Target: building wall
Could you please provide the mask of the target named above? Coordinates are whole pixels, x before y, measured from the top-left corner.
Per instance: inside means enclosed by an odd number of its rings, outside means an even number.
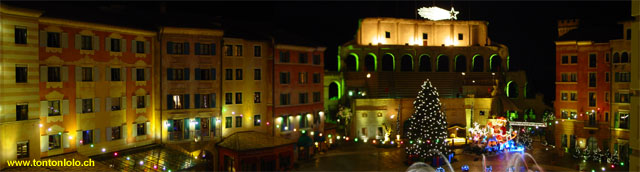
[[[50,156],[75,151],[88,155],[93,155],[153,143],[153,137],[150,131],[154,128],[151,97],[152,93],[151,68],[153,55],[152,51],[155,32],[151,32],[87,23],[57,19],[41,18],[39,27],[41,37],[39,50],[40,62],[40,98],[41,109],[40,118],[41,152],[41,156]],[[50,135],[62,135],[62,145],[60,149],[47,150]],[[60,47],[49,47],[45,35],[50,32],[60,33]],[[49,67],[60,67],[60,82],[50,81],[47,77]],[[59,101],[60,116],[50,116],[47,111],[49,101]],[[113,52],[106,49],[110,46],[105,39],[121,39],[121,52]],[[80,48],[81,35],[92,37],[92,50],[84,50]],[[108,136],[112,127],[121,127],[122,138],[111,141]],[[120,98],[122,110],[112,110],[106,107],[112,102],[106,98]],[[107,70],[113,68],[120,68],[121,81],[113,81],[106,76],[112,75]],[[146,45],[143,53],[133,53],[132,41],[141,41]],[[82,131],[93,130],[93,145],[82,141]],[[133,96],[144,96],[146,102],[142,108],[134,108]],[[91,112],[82,113],[82,99],[92,100]],[[140,69],[145,72],[141,81],[133,80],[133,69]],[[82,81],[82,68],[90,69],[92,81]],[[136,124],[144,124],[147,135],[137,136]]]
[[[365,18],[360,21],[360,27],[357,33],[357,43],[360,45],[366,45],[371,44],[376,45],[380,44],[385,45],[404,45],[437,46],[445,45],[462,46],[476,46],[488,44],[487,35],[487,26],[485,22],[479,21],[435,21],[407,19],[389,18]],[[428,34],[425,40],[423,34]],[[388,31],[389,36],[385,35]]]
[[[631,71],[631,86],[630,90],[634,93],[631,97],[631,101],[630,104],[636,106],[631,106],[631,114],[630,118],[631,123],[630,132],[630,147],[632,150],[630,157],[630,166],[629,171],[640,171],[640,158],[638,157],[640,154],[639,150],[640,148],[640,128],[638,128],[640,119],[640,50],[640,37],[637,35],[640,35],[640,1],[632,1],[631,9],[631,14],[635,19],[631,22],[632,35],[631,39],[631,64],[632,62]]]
[[[631,73],[631,63],[620,63],[613,60],[611,62],[611,75],[612,79],[611,92],[611,110],[610,125],[614,130],[610,133],[614,139],[611,140],[610,148],[618,148],[617,151],[625,157],[627,157],[627,152],[629,152],[629,123],[627,123],[627,127],[625,128],[619,125],[625,118],[619,113],[629,113],[631,109],[631,105],[629,100],[626,102],[620,102],[616,101],[615,96],[617,93],[624,94],[630,94],[630,82],[617,82],[615,79],[615,73]],[[631,22],[622,22],[623,28],[623,39],[613,40],[610,41],[612,58],[615,58],[616,54],[631,53],[631,40],[627,40],[627,29],[631,29]],[[624,158],[625,161],[629,159]]]
[[[0,169],[7,167],[7,160],[17,160],[17,143],[28,142],[28,156],[21,159],[39,159],[40,141],[38,129],[40,106],[38,94],[39,89],[38,84],[39,73],[38,70],[38,17],[42,13],[38,12],[11,8],[3,5],[0,9],[0,42],[0,96],[0,128],[0,159]],[[26,44],[20,44],[15,41],[15,28],[26,28]],[[27,73],[27,78],[26,83],[18,83],[16,80],[16,67],[26,67]],[[22,119],[17,118],[17,105],[27,105],[27,119]]]

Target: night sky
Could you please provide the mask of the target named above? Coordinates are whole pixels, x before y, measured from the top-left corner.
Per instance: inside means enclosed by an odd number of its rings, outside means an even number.
[[[621,20],[629,20],[631,1],[622,1],[583,2],[577,1],[556,2],[546,1],[529,2],[481,1],[385,1],[367,2],[363,1],[349,2],[189,2],[40,2],[2,2],[11,5],[45,11],[45,16],[62,17],[92,22],[100,22],[149,29],[153,29],[162,24],[178,26],[211,27],[221,27],[227,30],[244,30],[248,31],[261,29],[270,31],[279,30],[306,38],[328,48],[326,53],[325,66],[326,70],[336,70],[337,47],[354,38],[359,18],[372,17],[416,18],[416,8],[435,5],[448,10],[452,5],[459,13],[458,20],[484,20],[489,22],[489,36],[492,41],[508,46],[512,62],[512,68],[527,71],[529,80],[537,91],[545,94],[545,100],[549,103],[554,99],[555,47],[554,42],[557,38],[557,20],[577,18],[590,25],[614,25]]]

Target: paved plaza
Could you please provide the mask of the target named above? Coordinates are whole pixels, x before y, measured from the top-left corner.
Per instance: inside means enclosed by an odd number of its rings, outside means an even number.
[[[196,159],[191,155],[178,151],[158,146],[152,146],[129,151],[118,152],[118,155],[113,154],[115,153],[94,157],[95,160],[104,164],[110,167],[114,170],[131,172],[134,171],[178,171],[192,168],[199,164],[205,163],[200,159]]]

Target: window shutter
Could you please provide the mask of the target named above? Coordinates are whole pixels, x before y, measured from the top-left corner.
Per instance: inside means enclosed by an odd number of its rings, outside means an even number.
[[[111,127],[107,127],[106,130],[106,141],[111,141],[112,133],[112,129]]]
[[[127,45],[126,43],[126,39],[120,39],[121,52],[126,52],[126,46],[127,48],[126,44]]]
[[[134,95],[132,98],[132,109],[137,109],[138,108],[137,103],[137,96]]]
[[[169,68],[167,68],[167,80],[173,80],[173,69]]]
[[[82,99],[76,99],[76,105],[75,103],[76,110],[76,114],[82,114]]]
[[[47,135],[43,136],[40,136],[40,140],[41,152],[47,152],[49,147],[49,143],[48,142],[49,140],[49,136]]]
[[[122,137],[125,141],[126,144],[126,139],[128,135],[127,125],[125,123],[122,127],[121,134],[121,139]]]
[[[99,68],[96,66],[97,67],[93,67],[93,80],[91,81],[97,82],[95,81],[100,81],[99,75],[100,76]]]
[[[184,121],[184,139],[188,139],[189,137],[190,130],[189,129],[189,118],[185,118]]]
[[[126,109],[127,108],[126,97],[121,97],[121,109]]]
[[[99,41],[100,40],[98,36],[93,36],[92,40],[93,42],[93,50],[100,50]]]
[[[152,68],[146,68],[144,69],[145,73],[145,81],[149,81],[150,79],[150,71],[151,73],[150,69]]]
[[[201,80],[200,69],[199,68],[195,68],[194,72],[195,70],[195,80]]]
[[[100,98],[94,98],[94,112],[100,112]]]
[[[80,66],[76,66],[75,69],[75,80],[78,81],[82,81],[81,74],[82,74],[81,69],[81,67]]]
[[[107,112],[111,111],[112,103],[111,99],[112,98],[108,97],[106,99],[105,111]]]
[[[48,101],[41,101],[40,108],[40,117],[47,117],[48,115]]]
[[[48,67],[46,66],[40,66],[40,82],[45,82],[49,81],[47,80],[48,78]]]
[[[47,45],[47,36],[48,36],[46,31],[40,31],[39,40],[41,48],[42,47],[46,47]]]
[[[100,134],[100,129],[94,129],[94,142],[92,143],[96,144],[100,142],[101,135]]]
[[[123,67],[119,69],[122,69],[120,70],[121,74],[120,77],[121,75],[121,81],[126,81],[126,77],[127,79],[126,74],[126,69],[127,68]]]
[[[68,136],[69,138],[68,134],[69,135],[68,133],[63,133],[62,136],[61,141],[62,139],[63,148],[69,148],[70,146]]]
[[[186,80],[190,80],[189,75],[190,77],[190,68],[185,68],[184,71],[184,79]]]
[[[216,44],[211,44],[211,48],[210,46],[211,50],[211,55],[216,55]]]
[[[69,43],[68,42],[68,33],[64,32],[62,32],[61,35],[61,47],[64,48],[68,48]]]
[[[195,106],[194,108],[198,108],[202,107],[200,105],[200,94],[194,94],[194,98]]]
[[[67,82],[68,80],[68,66],[62,66],[61,69],[61,79],[63,82]]]
[[[195,125],[195,130],[200,130],[201,128],[200,127],[200,123],[201,121],[199,117],[196,117],[195,120],[197,123]]]
[[[138,128],[136,123],[133,123],[132,126],[132,137],[135,137],[133,138],[137,137],[138,133],[137,135],[137,128]]]
[[[211,117],[210,120],[210,126],[209,124],[210,131],[215,132],[216,123],[217,123],[216,119],[215,117]],[[213,134],[214,136],[216,135],[214,134]]]
[[[210,76],[211,80],[216,80],[216,70],[217,69],[214,68],[210,69],[211,75],[211,78]]]
[[[151,104],[150,99],[150,95],[146,95],[145,98],[145,107],[150,107],[150,102]]]
[[[106,67],[105,77],[105,81],[111,81],[111,69],[110,67]]]
[[[167,104],[167,109],[170,110],[174,108],[172,97],[172,95],[167,95],[167,100],[166,98]]]
[[[149,136],[151,136],[151,133],[150,122],[145,122],[146,135],[147,134]]]
[[[212,99],[208,102],[210,102],[210,106],[211,108],[215,108],[216,104],[216,95],[217,94],[214,93],[210,94],[210,99]]]
[[[189,54],[189,49],[190,51],[189,45],[188,41],[187,43],[186,41],[184,44],[184,49],[183,54]]]
[[[138,81],[137,78],[137,72],[136,68],[131,68],[131,72],[132,76],[131,74],[132,78],[132,81]]]
[[[199,55],[200,55],[200,43],[195,43],[194,48],[194,54]]]
[[[76,138],[75,136],[76,140],[76,149],[81,145],[83,145],[79,142],[83,139],[82,135],[82,131],[77,131]]]
[[[145,47],[144,45],[145,48],[144,53],[150,54],[150,41],[145,41],[144,43]]]
[[[173,54],[173,42],[167,42],[167,54]]]
[[[185,104],[185,109],[189,109],[190,107],[190,95],[188,94],[183,95],[185,96],[185,103],[184,106]]]
[[[106,39],[105,37],[105,51],[111,51],[111,38],[107,37]]]
[[[61,110],[63,115],[65,115],[69,114],[69,100],[62,100],[62,110]]]
[[[75,34],[75,43],[74,41],[75,45],[75,48],[78,50],[82,49],[81,48],[82,42],[82,38],[80,34]]]
[[[136,40],[132,40],[131,43],[131,52],[135,54],[137,51]]]

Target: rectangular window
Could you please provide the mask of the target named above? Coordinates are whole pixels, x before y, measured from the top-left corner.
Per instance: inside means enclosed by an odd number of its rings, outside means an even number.
[[[307,64],[308,62],[308,58],[307,53],[300,53],[299,56],[299,63],[303,64]]]
[[[137,97],[137,108],[144,108],[146,107],[145,96],[135,96],[136,99]]]
[[[463,40],[463,35],[464,34],[460,33],[458,35],[458,40]]]
[[[254,115],[254,126],[260,126],[261,124],[261,115]]]
[[[561,63],[564,64],[569,64],[568,56],[562,56],[561,59]]]
[[[427,33],[423,33],[422,35],[423,39],[428,39],[428,34]]]
[[[261,103],[261,92],[254,92],[254,103]]]
[[[254,45],[254,57],[261,57],[261,46],[256,45],[255,47]]]
[[[577,64],[578,63],[578,59],[577,56],[571,56],[571,64]]]
[[[233,46],[231,45],[225,45],[224,47],[224,51],[226,56],[233,56]]]
[[[111,130],[111,136],[110,140],[117,140],[121,139],[122,134],[121,131],[121,126],[116,126],[118,127],[112,127]]]
[[[60,33],[58,32],[47,32],[47,47],[51,47],[60,48]]]
[[[566,73],[561,73],[561,81],[564,82],[568,82],[568,74]]]
[[[20,104],[16,105],[16,121],[27,120],[28,120],[28,104]]]
[[[121,98],[119,97],[115,97],[111,98],[107,98],[110,99],[111,107],[106,107],[111,109],[111,111],[116,111],[121,110]]]
[[[306,84],[307,82],[307,72],[299,72],[299,79],[298,77],[299,81],[299,84]]]
[[[61,147],[61,135],[57,134],[53,134],[55,135],[49,135],[49,142],[48,140],[49,146],[48,150],[60,149]],[[91,140],[90,140],[91,142],[93,141]]]
[[[308,93],[300,93],[299,96],[299,104],[307,104],[308,102]]]
[[[289,52],[283,52],[281,51],[279,55],[280,57],[280,62],[284,63],[288,63],[290,61]]]
[[[234,95],[236,96],[235,99],[236,97],[235,104],[242,104],[242,93],[240,92],[238,92]]]
[[[136,70],[136,81],[145,81],[145,70],[142,68],[138,68],[134,69]]]
[[[111,44],[110,48],[111,47],[110,51],[115,52],[120,52],[121,50],[121,39],[113,39],[112,37],[110,44]]]
[[[616,93],[614,97],[614,99],[615,103],[629,103],[630,101],[629,93]]]
[[[577,93],[575,92],[571,92],[570,95],[570,100],[573,101],[577,101]]]
[[[307,115],[305,115],[304,113],[299,116],[301,116],[299,122],[299,128],[305,128],[309,127]]]
[[[320,55],[313,55],[312,59],[313,57],[313,64],[316,65],[320,65],[321,64],[321,60]]]
[[[215,68],[210,69],[211,71],[211,78],[209,79],[213,80],[216,80],[217,78],[217,73]]]
[[[110,80],[113,81],[121,81],[121,69],[119,68],[111,68],[110,72],[109,70],[111,76]]]
[[[18,142],[17,145],[17,150],[16,155],[17,153],[17,159],[28,158],[29,156],[29,141],[25,141],[21,142]]]
[[[289,105],[290,103],[290,94],[280,94],[280,105]]]
[[[605,92],[604,101],[608,103],[609,101],[609,96],[610,96],[609,92]]]
[[[291,116],[286,116],[286,115],[281,117],[282,119],[281,128],[280,126],[282,132],[283,131],[289,131],[292,126],[291,119],[289,117]]]
[[[616,128],[629,129],[630,122],[630,118],[629,112],[619,112],[618,127]]]
[[[605,74],[605,82],[609,82],[610,80],[610,74],[611,73],[607,72]]]
[[[23,64],[16,64],[15,71],[15,78],[16,83],[27,83],[28,70],[27,65]]]
[[[225,69],[225,80],[233,80],[233,70],[231,69]]]
[[[48,73],[47,71],[48,77],[48,82],[60,82],[61,80],[61,78],[60,67],[48,67]]]
[[[15,44],[27,44],[27,28],[23,26],[15,26]]]
[[[592,73],[594,72],[590,73],[589,74],[589,87],[596,87],[596,73]]]
[[[594,92],[589,92],[589,106],[591,107],[595,107],[596,105],[596,93]]]
[[[242,69],[236,69],[236,80],[243,80],[243,73]]]
[[[93,68],[89,67],[83,67],[81,68],[82,80],[84,82],[89,82],[93,81],[93,72],[92,74]]]
[[[212,95],[208,94],[200,94],[199,99],[200,104],[198,108],[211,108],[211,104],[213,100],[212,99]]]
[[[199,47],[199,52],[195,52],[199,55],[209,55],[213,53],[211,53],[212,47],[211,49],[211,44],[197,44],[201,47]]]
[[[321,100],[320,96],[320,92],[313,92],[313,102],[320,102],[320,98]]]
[[[232,93],[225,93],[225,104],[231,104],[233,103],[232,99],[233,99],[232,95],[233,97]]]
[[[146,127],[145,123],[140,123],[135,125],[137,125],[136,129],[137,127],[137,136],[141,136],[146,135]]]
[[[589,67],[591,68],[595,68],[597,64],[596,61],[597,63],[596,58],[596,54],[589,54]]]
[[[611,62],[610,61],[610,54],[607,52],[605,55],[606,64],[607,63]]]
[[[630,82],[631,78],[631,73],[629,72],[616,72],[614,78],[615,81],[618,82]]]
[[[385,38],[390,38],[391,37],[390,32],[385,32]]]
[[[577,82],[577,73],[570,73],[571,75],[570,82]]]
[[[145,42],[141,41],[136,41],[136,53],[144,54],[145,52]]]
[[[631,29],[627,29],[626,32],[627,32],[626,36],[627,34],[626,40],[631,40],[631,36],[632,34]]]
[[[82,112],[85,113],[90,113],[94,111],[93,106],[93,99],[82,99]],[[58,103],[59,105],[59,102]]]
[[[290,73],[288,72],[281,72],[280,75],[280,84],[289,84],[290,82]]]
[[[88,36],[82,35],[81,38],[81,49],[84,50],[92,50],[93,48],[92,41],[93,43],[92,38],[92,36]]]
[[[232,126],[232,117],[225,117],[225,128],[231,128]]]
[[[81,144],[85,145],[92,144],[93,142],[94,137],[93,134],[93,130],[86,130],[82,132],[82,137]],[[50,144],[51,146],[51,143]],[[51,151],[51,148],[50,149]]]
[[[236,128],[238,128],[242,127],[242,123],[243,119],[242,121],[242,116],[236,116]]]
[[[254,69],[254,80],[261,80],[261,69]]]
[[[173,43],[172,46],[173,46],[173,50],[172,54],[184,54],[185,50],[185,46],[184,45],[186,44],[182,43]]]
[[[321,79],[320,74],[318,73],[314,73],[313,76],[313,83],[315,84],[320,83]]]
[[[212,73],[211,69],[196,69],[195,72],[197,73],[196,76],[196,80],[212,80],[211,77],[211,73]],[[199,77],[198,79],[198,75],[199,73]]]
[[[567,101],[568,99],[568,93],[566,92],[561,92],[561,100],[563,101]]]
[[[48,101],[48,116],[59,116],[61,115],[60,110],[60,100],[55,100],[53,101]]]
[[[174,103],[173,104],[173,109],[182,109],[187,108],[183,105],[185,105],[185,96],[181,95],[173,95],[172,98]]]
[[[185,80],[185,69],[173,69],[173,73],[174,75],[173,80]]]
[[[241,45],[236,45],[236,56],[243,56],[243,46]]]

